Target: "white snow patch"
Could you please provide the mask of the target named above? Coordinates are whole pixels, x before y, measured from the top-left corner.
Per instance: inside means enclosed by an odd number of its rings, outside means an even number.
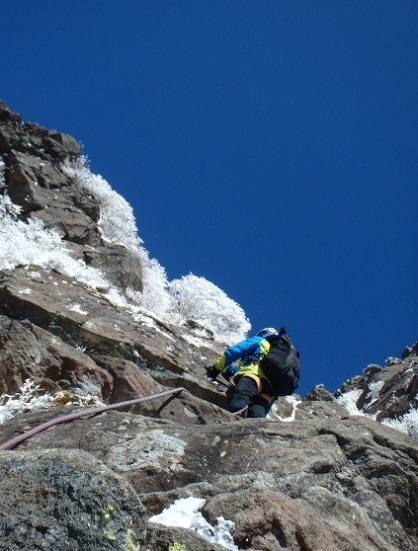
[[[226,520],[222,516],[217,518],[217,523],[214,527],[208,523],[199,510],[205,505],[205,500],[200,498],[189,497],[179,499],[161,513],[150,518],[149,521],[169,526],[188,528],[194,530],[209,542],[222,545],[228,549],[235,550],[239,549],[233,542],[231,532],[234,528],[234,522]]]
[[[28,295],[32,294],[31,293],[31,290],[28,286],[27,288],[23,288],[18,291],[19,294]]]
[[[6,394],[2,395],[0,402],[0,424],[4,424],[8,420],[25,411],[46,407],[50,402],[50,395],[46,394],[39,396],[35,395],[39,391],[39,386],[29,379],[28,379],[14,396]]]
[[[410,436],[415,439],[418,439],[418,410],[414,408],[404,415],[396,419],[383,419],[381,423],[392,428],[400,431]]]
[[[207,345],[207,341],[206,341],[199,337],[188,334],[183,334],[182,336],[188,343],[197,347],[201,347]]]
[[[245,339],[251,327],[250,323],[241,307],[231,299],[217,286],[204,278],[191,274],[170,282],[170,291],[182,319],[193,319],[212,332],[216,340],[227,343]]]
[[[277,408],[276,404],[273,404],[273,407],[271,411],[268,415],[269,417],[272,415],[276,418],[283,422],[291,422],[295,421],[295,417],[297,408],[300,403],[302,403],[302,401],[297,399],[293,396],[286,396],[285,398],[288,403],[292,405],[292,409],[291,414],[287,417],[281,417],[277,412],[278,408]]]
[[[80,159],[74,163],[65,163],[62,168],[66,174],[73,178],[75,183],[80,190],[84,190],[91,194],[98,200],[100,207],[100,217],[99,224],[102,229],[104,238],[113,243],[119,243],[124,245],[136,253],[141,242],[137,234],[137,229],[132,207],[121,195],[114,191],[106,180],[100,175],[93,174],[88,167],[88,160],[85,156]]]
[[[79,383],[79,388],[73,388],[68,391],[60,391],[54,394],[46,393],[41,394],[41,390],[39,385],[35,384],[31,379],[27,379],[14,396],[5,394],[0,397],[0,425],[21,413],[32,410],[41,409],[57,403],[76,404],[80,406],[89,405],[104,405],[99,399],[97,395],[90,394],[99,390],[96,384],[87,380]]]
[[[363,390],[358,389],[354,389],[343,394],[336,399],[337,403],[338,403],[351,415],[365,415],[362,411],[357,408],[357,402]]]
[[[384,385],[384,381],[377,381],[375,382],[370,382],[368,386],[370,391],[367,397],[371,399],[369,404],[370,405],[378,399],[380,395],[380,391],[381,389]]]
[[[78,303],[72,303],[68,306],[68,310],[70,310],[78,313],[82,315],[86,315],[89,313],[86,311],[82,310],[81,305]]]

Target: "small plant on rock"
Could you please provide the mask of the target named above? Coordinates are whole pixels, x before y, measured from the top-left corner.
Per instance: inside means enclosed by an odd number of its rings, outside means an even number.
[[[168,551],[186,551],[185,545],[175,542],[169,546]]]

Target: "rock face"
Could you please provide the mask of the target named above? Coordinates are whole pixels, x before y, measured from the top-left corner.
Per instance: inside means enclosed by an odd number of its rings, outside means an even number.
[[[170,325],[147,312],[133,314],[128,303],[115,303],[107,288],[34,263],[0,271],[0,393],[14,395],[28,379],[39,385],[41,394],[50,393],[60,397],[45,407],[26,411],[4,422],[1,434],[3,444],[36,426],[83,409],[72,398],[88,395],[109,405],[181,387],[185,390],[131,407],[120,408],[64,423],[54,424],[9,450],[0,451],[0,550],[108,550],[219,551],[225,547],[269,551],[415,551],[418,547],[418,443],[414,438],[381,423],[410,416],[413,436],[417,393],[418,343],[405,350],[399,359],[390,357],[384,367],[367,365],[362,374],[347,381],[335,395],[318,385],[304,397],[281,398],[267,420],[238,419],[228,412],[224,386],[207,381],[203,367],[213,362],[224,348],[197,324]],[[101,208],[94,196],[75,184],[64,163],[77,161],[82,149],[70,136],[22,122],[19,116],[0,103],[0,153],[4,166],[0,201],[11,201],[22,208],[14,215],[22,222],[36,221],[57,232],[74,259],[100,271],[107,282],[122,293],[128,288],[140,293],[143,288],[141,258],[125,246],[104,240],[100,225]],[[233,541],[190,528],[165,526],[150,519],[181,498],[202,498],[201,515],[214,528],[220,516],[234,523]],[[349,401],[357,416],[351,416],[343,405]]]

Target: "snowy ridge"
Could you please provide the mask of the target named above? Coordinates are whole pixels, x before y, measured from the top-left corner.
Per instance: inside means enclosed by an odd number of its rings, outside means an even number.
[[[56,230],[45,227],[42,221],[29,219],[25,221],[20,219],[21,207],[14,204],[6,193],[0,197],[0,218],[2,238],[0,245],[0,269],[11,270],[18,266],[32,267],[39,266],[48,271],[53,270],[73,278],[91,288],[107,288],[106,298],[116,306],[129,309],[133,315],[144,313],[161,319],[171,324],[182,325],[190,318],[209,330],[217,341],[230,344],[245,338],[251,326],[242,308],[213,283],[192,274],[169,282],[164,268],[154,259],[150,259],[137,232],[135,220],[131,206],[99,175],[91,174],[85,158],[75,163],[62,165],[64,172],[72,178],[76,186],[94,196],[100,207],[99,227],[105,240],[123,245],[140,257],[143,270],[143,292],[119,289],[109,283],[99,270],[71,257],[66,245]],[[0,166],[0,188],[5,186],[3,161]]]
[[[418,440],[418,394],[408,398],[409,410],[401,415],[393,417],[385,416],[387,415],[385,407],[389,406],[396,401],[396,397],[392,392],[387,398],[387,388],[383,380],[364,380],[365,388],[357,388],[340,393],[336,400],[351,416],[364,416],[373,420],[378,420],[383,424],[406,434]],[[417,375],[418,371],[418,366],[415,360],[411,360],[409,364],[395,358],[388,358],[385,362],[387,366],[399,364],[404,366],[401,372],[401,389],[402,393],[406,393],[408,389],[413,388],[413,382]],[[380,408],[372,412],[368,411],[377,402]],[[381,369],[379,366],[369,366],[364,370],[365,376],[369,367]],[[394,376],[395,382],[399,380]]]

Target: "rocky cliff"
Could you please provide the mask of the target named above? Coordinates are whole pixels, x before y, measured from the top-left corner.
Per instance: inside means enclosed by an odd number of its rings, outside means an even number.
[[[209,383],[203,370],[224,350],[211,331],[194,320],[166,321],[130,299],[144,292],[144,256],[133,246],[105,236],[103,202],[79,177],[80,145],[70,136],[22,122],[19,116],[0,103],[0,240],[2,253],[0,279],[0,389],[4,413],[1,440],[5,449],[0,452],[0,550],[136,551],[196,551],[230,549],[313,551],[415,551],[418,547],[418,453],[416,412],[418,343],[404,350],[400,358],[389,358],[384,366],[370,365],[332,394],[318,385],[303,400],[298,396],[280,399],[267,420],[239,420],[226,410],[225,385]],[[12,439],[52,420],[49,427],[8,447]],[[158,394],[157,399],[105,410],[105,406]],[[177,505],[183,507],[173,523],[157,515]],[[83,418],[66,420],[81,411]]]

